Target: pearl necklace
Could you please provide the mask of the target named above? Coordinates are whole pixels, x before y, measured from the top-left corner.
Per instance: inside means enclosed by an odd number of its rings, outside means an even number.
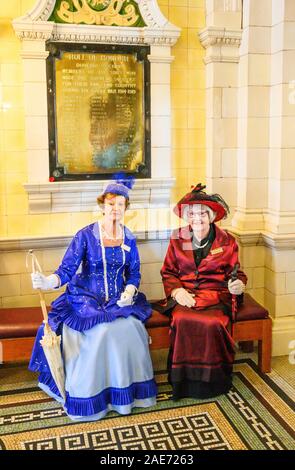
[[[199,248],[203,248],[209,243],[209,239],[202,245],[197,245],[197,244],[194,240],[194,244],[196,248],[201,249]]]
[[[121,240],[122,238],[122,229],[120,235],[121,236],[115,237],[111,236],[105,229],[102,225],[101,227],[102,231],[105,236],[105,238],[109,239],[110,240]]]

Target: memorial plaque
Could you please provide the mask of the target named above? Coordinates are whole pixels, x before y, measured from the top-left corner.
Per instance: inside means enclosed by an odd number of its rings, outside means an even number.
[[[51,43],[47,46],[50,52],[47,63],[49,116],[50,164],[50,176],[56,180],[93,179],[106,178],[115,172],[121,170],[139,177],[150,177],[150,112],[148,47],[88,45],[80,46],[72,44]]]

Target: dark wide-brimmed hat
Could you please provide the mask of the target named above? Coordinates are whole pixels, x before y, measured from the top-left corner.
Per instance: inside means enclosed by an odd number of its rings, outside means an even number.
[[[200,204],[205,205],[212,209],[216,213],[215,222],[220,220],[226,218],[230,211],[228,206],[222,197],[218,194],[211,194],[213,195],[206,194],[204,190],[207,186],[200,183],[193,187],[192,191],[188,193],[178,202],[174,208],[174,213],[179,217],[183,217],[183,210],[185,206],[189,205]]]

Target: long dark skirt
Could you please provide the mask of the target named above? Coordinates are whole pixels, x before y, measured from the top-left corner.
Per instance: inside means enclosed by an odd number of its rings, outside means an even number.
[[[228,392],[232,384],[232,371],[234,359],[234,342],[229,332],[230,320],[223,310],[217,307],[204,310],[192,309],[178,305],[173,309],[170,335],[171,343],[168,360],[169,381],[173,388],[173,399],[188,397],[197,398],[210,398]]]

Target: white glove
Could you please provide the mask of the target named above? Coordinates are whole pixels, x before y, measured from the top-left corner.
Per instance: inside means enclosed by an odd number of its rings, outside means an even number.
[[[182,288],[177,288],[172,291],[172,296],[177,302],[179,304],[183,306],[186,306],[190,308],[194,306],[195,304],[194,294],[189,293],[186,289]]]
[[[242,294],[245,290],[245,286],[241,280],[237,279],[233,281],[231,280],[228,281],[228,288],[230,293],[234,295],[238,295]]]
[[[124,291],[121,295],[120,300],[117,301],[117,305],[120,307],[132,305],[133,301],[133,297],[136,291],[137,290],[135,286],[130,284],[131,285],[127,285]]]
[[[47,290],[51,290],[56,288],[59,287],[59,279],[57,275],[53,274],[52,274],[48,276],[43,275],[42,273],[37,272],[31,274],[32,283],[33,289],[40,289],[45,291]]]

